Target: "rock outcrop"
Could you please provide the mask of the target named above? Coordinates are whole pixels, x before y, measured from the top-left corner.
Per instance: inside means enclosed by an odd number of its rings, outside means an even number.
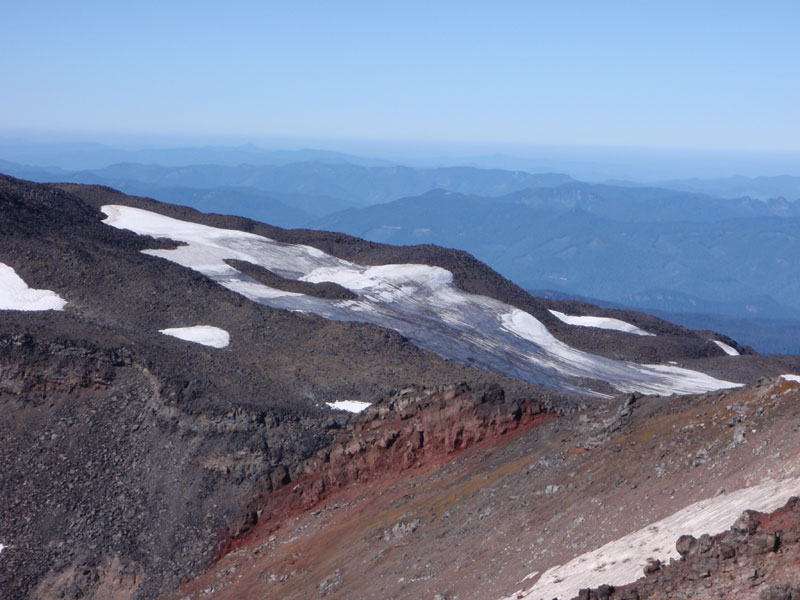
[[[572,600],[624,600],[706,598],[727,598],[769,600],[794,600],[800,596],[800,499],[794,496],[781,508],[771,513],[745,511],[729,530],[715,536],[703,535],[697,538],[691,535],[683,535],[676,541],[676,548],[681,557],[667,565],[648,565],[645,569],[645,577],[636,582],[616,588],[608,585],[583,590]]]
[[[435,389],[409,388],[383,399],[366,410],[352,423],[340,432],[330,445],[286,471],[275,472],[261,482],[264,492],[251,501],[246,518],[228,533],[229,542],[221,550],[222,555],[236,545],[232,541],[244,535],[260,520],[270,527],[270,521],[281,522],[290,514],[311,509],[335,490],[411,469],[437,465],[447,461],[452,455],[485,440],[496,441],[497,437],[512,433],[520,434],[557,416],[546,393],[535,399],[508,400],[502,388],[496,385],[482,385],[475,388],[464,383]]]

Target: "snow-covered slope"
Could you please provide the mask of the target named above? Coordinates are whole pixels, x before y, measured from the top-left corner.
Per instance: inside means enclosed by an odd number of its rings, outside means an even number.
[[[53,291],[40,289],[31,289],[16,273],[10,266],[0,263],[0,310],[17,310],[30,311],[63,310],[66,302]]]
[[[577,326],[599,328],[620,331],[642,336],[650,336],[655,335],[622,320],[608,317],[584,316],[569,315],[552,309],[549,312],[564,323]]]
[[[202,325],[197,326],[170,328],[159,330],[159,332],[185,341],[189,341],[216,348],[224,348],[228,346],[230,341],[230,336],[228,332],[218,327]]]
[[[732,356],[739,356],[740,354],[736,349],[725,343],[717,340],[713,340],[715,344],[723,350],[727,355]]]
[[[634,581],[640,577],[649,557],[663,561],[679,558],[675,543],[679,536],[689,531],[696,536],[703,534],[715,535],[729,528],[746,509],[769,512],[781,506],[791,497],[800,493],[800,478],[791,478],[783,481],[767,481],[756,486],[746,488],[697,502],[661,520],[576,558],[567,563],[547,570],[532,587],[502,599],[547,600],[556,597],[569,598],[582,588],[595,587],[603,584],[622,585]]]
[[[454,285],[452,274],[445,269],[419,264],[396,264],[367,267],[343,260],[309,246],[280,243],[262,236],[236,230],[222,229],[174,219],[152,212],[120,205],[107,205],[102,208],[108,225],[155,237],[167,238],[186,244],[172,250],[146,250],[148,254],[170,260],[203,273],[225,287],[261,304],[276,308],[312,313],[333,320],[366,322],[396,330],[420,347],[460,363],[494,371],[561,391],[598,395],[584,379],[606,381],[620,391],[637,391],[656,394],[691,393],[738,386],[702,373],[673,366],[640,364],[613,360],[577,350],[558,340],[534,316],[492,298],[466,293]],[[334,281],[358,295],[356,300],[331,300],[267,287],[225,263],[225,259],[235,259],[261,266],[286,278],[315,283]]]

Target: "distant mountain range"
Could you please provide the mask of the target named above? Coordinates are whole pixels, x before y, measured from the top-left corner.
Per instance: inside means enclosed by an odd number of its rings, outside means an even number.
[[[272,193],[285,193],[329,197],[360,205],[385,202],[406,196],[420,194],[436,188],[443,188],[462,193],[496,196],[527,188],[556,186],[572,179],[562,174],[532,174],[516,171],[489,170],[466,167],[452,167],[432,169],[407,167],[397,165],[368,167],[354,164],[336,164],[316,161],[274,165],[241,165],[207,164],[172,167],[153,164],[121,163],[99,169],[70,172],[32,167],[0,161],[0,168],[12,175],[33,176],[38,180],[110,185],[122,189],[135,183],[164,188],[180,187],[206,189],[229,188],[251,188]]]
[[[765,200],[772,198],[781,197],[792,200],[800,199],[800,177],[785,175],[771,176],[753,177],[735,176],[727,178],[705,180],[701,179],[689,179],[661,181],[658,185],[672,189],[705,193],[727,198],[737,198],[745,196]]]
[[[554,187],[520,190],[501,199],[506,202],[517,203],[540,209],[566,209],[581,210],[615,220],[647,222],[686,221],[714,221],[731,218],[769,216],[800,216],[800,202],[790,202],[783,198],[757,199],[744,195],[733,198],[721,198],[710,194],[641,185],[637,187],[570,181]]]
[[[266,150],[251,144],[236,146],[194,146],[140,149],[130,150],[97,143],[56,143],[46,144],[26,143],[16,140],[0,139],[0,156],[12,162],[41,166],[66,171],[88,170],[103,168],[112,164],[125,163],[156,164],[166,166],[182,166],[194,164],[239,165],[282,165],[299,162],[316,162],[334,164],[351,164],[365,166],[383,166],[393,164],[388,161],[323,150],[310,149],[296,150]]]
[[[607,216],[621,210],[611,202],[598,204],[592,213],[583,206],[532,206],[518,201],[518,195],[493,199],[435,191],[424,195],[360,209],[351,209],[322,219],[318,225],[321,229],[336,230],[382,242],[395,244],[432,243],[468,250],[526,288],[554,287],[594,297],[623,301],[631,295],[650,290],[674,290],[720,303],[767,294],[784,306],[799,309],[800,283],[795,257],[800,255],[800,217],[758,216],[731,218],[742,210],[741,204],[731,203],[729,214],[719,211],[721,220],[678,220],[681,212],[669,214],[668,203],[660,215],[658,204],[652,211],[657,220],[643,221],[650,206],[644,198],[637,209],[631,208],[625,221]]]
[[[623,182],[601,184],[581,182],[559,173],[532,174],[520,171],[466,167],[419,168],[396,165],[368,165],[347,161],[347,155],[309,151],[278,153],[285,163],[276,158],[274,164],[229,164],[224,162],[172,166],[163,164],[126,162],[90,170],[68,171],[58,168],[25,165],[0,159],[0,171],[42,182],[62,181],[108,185],[132,193],[156,195],[168,201],[206,202],[200,209],[211,208],[204,195],[235,190],[234,194],[246,194],[252,201],[241,210],[258,211],[256,203],[272,199],[308,213],[308,217],[293,214],[289,219],[306,218],[306,224],[312,224],[310,217],[326,215],[349,207],[385,203],[439,189],[462,194],[487,197],[503,197],[503,201],[539,208],[573,208],[624,221],[708,221],[726,218],[758,216],[800,216],[800,203],[789,200],[795,188],[800,199],[800,178],[791,177],[733,178],[729,180],[669,182],[657,187]],[[282,221],[283,214],[271,219],[278,225],[298,225]],[[310,160],[315,156],[329,155],[337,158]],[[732,195],[734,189],[741,189],[743,193]],[[187,189],[204,191],[188,194]],[[217,208],[225,208],[222,199]]]

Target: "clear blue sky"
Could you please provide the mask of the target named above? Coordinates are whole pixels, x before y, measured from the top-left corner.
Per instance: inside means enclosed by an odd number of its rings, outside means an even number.
[[[243,141],[270,138],[477,141],[509,143],[782,150],[800,150],[800,2],[606,1],[453,2],[233,1],[102,2],[5,1],[0,22],[0,71],[3,83],[0,99],[0,133],[38,132],[84,136],[116,135],[209,138]]]

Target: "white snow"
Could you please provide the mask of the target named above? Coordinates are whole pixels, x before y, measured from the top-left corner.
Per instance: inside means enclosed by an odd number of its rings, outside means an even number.
[[[0,310],[44,311],[49,310],[63,310],[66,302],[53,291],[41,289],[32,289],[18,276],[13,268],[0,262]]]
[[[715,535],[728,529],[745,509],[769,512],[781,507],[791,496],[800,494],[800,477],[779,481],[770,480],[761,484],[697,502],[659,521],[580,556],[564,564],[547,570],[531,588],[521,590],[503,599],[548,600],[555,597],[570,598],[578,594],[579,589],[607,584],[618,586],[635,581],[643,575],[643,568],[650,557],[666,561],[679,556],[676,550],[676,540],[682,535],[687,533],[698,537],[703,534]]]
[[[216,348],[223,348],[228,346],[230,341],[230,334],[225,330],[217,327],[205,325],[199,325],[197,326],[171,328],[159,330],[160,333],[174,337],[185,341],[189,341]]]
[[[721,348],[727,355],[732,356],[739,356],[740,354],[736,349],[725,343],[717,340],[713,340],[715,344]]]
[[[371,403],[361,401],[345,400],[343,401],[338,401],[326,403],[329,407],[337,410],[341,410],[354,413],[360,413],[371,405]]]
[[[786,380],[800,383],[800,375],[788,374],[784,374],[780,376]]]
[[[575,326],[590,327],[620,331],[642,336],[653,336],[654,334],[648,332],[636,326],[621,320],[609,317],[587,316],[570,315],[551,309],[548,311],[563,322]]]
[[[531,315],[492,298],[466,293],[453,284],[453,275],[445,269],[419,264],[398,264],[367,267],[343,260],[308,246],[282,243],[252,233],[216,228],[175,219],[140,209],[117,205],[103,206],[109,225],[156,237],[166,237],[187,244],[171,250],[144,250],[148,254],[166,259],[203,273],[221,285],[263,305],[288,310],[312,313],[332,320],[365,322],[396,330],[419,347],[460,363],[501,373],[565,392],[599,395],[571,378],[594,379],[608,382],[619,390],[658,394],[696,393],[739,385],[685,369],[658,365],[642,365],[612,360],[576,350],[554,338],[539,321]],[[335,282],[354,292],[358,298],[349,300],[330,300],[274,289],[258,282],[228,265],[225,259],[237,259],[261,266],[286,278],[311,282]]]
[[[370,288],[378,285],[387,284],[401,286],[406,282],[413,282],[433,287],[440,287],[452,284],[452,274],[443,268],[417,264],[391,264],[371,267],[361,270],[344,270],[340,267],[324,267],[313,271],[300,279],[314,283],[325,282],[334,282],[353,290]]]
[[[614,385],[621,391],[641,391],[646,388],[649,393],[668,395],[672,393],[694,393],[698,390],[704,390],[738,387],[739,384],[719,380],[700,372],[669,365],[649,365],[608,359],[577,350],[558,340],[548,331],[542,323],[524,311],[514,309],[511,313],[501,316],[501,327],[517,335],[549,350],[550,364],[562,373],[578,377],[591,377],[597,379],[607,379],[607,372],[614,371]]]
[[[1,543],[0,544],[0,555],[6,548],[10,547]]]

